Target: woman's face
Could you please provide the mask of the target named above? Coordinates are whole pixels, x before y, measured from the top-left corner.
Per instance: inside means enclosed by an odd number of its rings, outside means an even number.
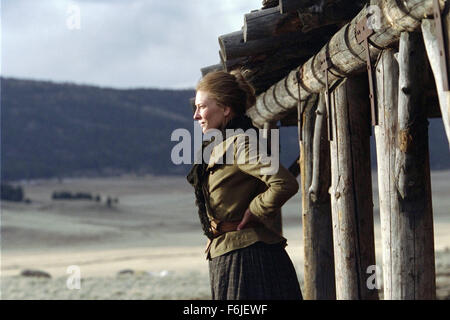
[[[231,111],[231,107],[222,107],[217,104],[216,101],[209,96],[208,92],[199,90],[196,94],[195,102],[196,110],[194,114],[193,119],[198,121],[202,129],[203,134],[210,129],[220,129],[226,124],[226,120],[229,118]]]

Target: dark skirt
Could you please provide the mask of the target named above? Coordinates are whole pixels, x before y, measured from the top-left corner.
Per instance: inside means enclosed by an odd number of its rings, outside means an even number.
[[[267,244],[262,242],[258,242],[250,246],[229,252],[223,255],[216,257],[209,261],[209,268],[212,297],[213,300],[302,300],[302,296],[296,273],[293,265],[287,253],[281,244]]]

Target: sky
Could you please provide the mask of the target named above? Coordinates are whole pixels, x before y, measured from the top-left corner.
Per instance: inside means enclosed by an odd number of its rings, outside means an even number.
[[[200,68],[219,63],[219,52],[218,36],[239,30],[243,25],[244,14],[261,8],[262,0],[60,0],[1,0],[1,58],[0,71],[2,76],[28,79],[47,80],[58,82],[69,82],[118,88],[194,88],[201,76]]]

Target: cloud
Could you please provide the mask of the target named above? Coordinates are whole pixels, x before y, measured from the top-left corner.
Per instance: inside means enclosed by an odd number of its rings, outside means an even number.
[[[199,0],[184,1],[174,0],[161,1],[127,0],[80,0],[76,1],[64,0],[10,0],[2,2],[2,75],[26,78],[33,78],[60,81],[66,81],[124,88],[135,87],[152,87],[179,88],[194,87],[201,75],[200,68],[219,62],[218,53],[219,48],[217,40],[219,35],[235,31],[243,26],[243,15],[251,10],[260,8],[260,0],[245,1]],[[79,8],[79,29],[68,28],[68,20],[76,22],[77,13],[72,7]]]

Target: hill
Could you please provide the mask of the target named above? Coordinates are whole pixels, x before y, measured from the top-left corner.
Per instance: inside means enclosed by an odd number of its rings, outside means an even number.
[[[194,95],[194,90],[172,90],[142,89],[122,90],[70,84],[58,84],[50,82],[10,79],[1,79],[1,90],[2,178],[6,180],[29,179],[46,177],[92,175],[107,175],[124,172],[163,174],[174,174],[183,172],[183,168],[171,165],[170,152],[172,145],[170,138],[171,132],[177,128],[193,128],[192,111],[188,99]]]
[[[188,99],[194,96],[194,90],[130,89],[115,89],[75,84],[1,78],[1,129],[2,181],[56,177],[85,176],[106,176],[115,174],[126,173],[165,175],[184,174],[188,172],[190,165],[174,165],[170,157],[173,146],[177,143],[170,140],[171,134],[176,128],[184,128],[193,133],[192,111]],[[430,155],[432,169],[441,169],[450,168],[450,155],[441,119],[430,119]],[[288,167],[298,155],[297,129],[293,127],[281,129],[280,162]],[[375,166],[375,153],[372,160]]]

